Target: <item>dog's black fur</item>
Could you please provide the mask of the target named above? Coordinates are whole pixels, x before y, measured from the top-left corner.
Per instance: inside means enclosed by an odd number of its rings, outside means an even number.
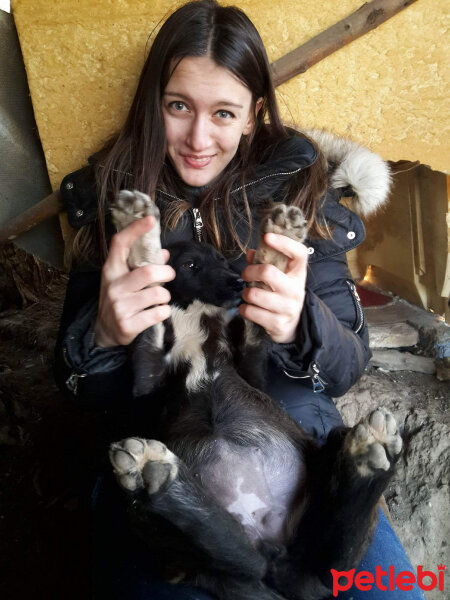
[[[358,427],[373,433],[368,420],[355,428],[334,430],[321,448],[282,409],[263,392],[269,341],[263,329],[238,317],[236,309],[244,284],[218,252],[206,244],[180,243],[170,248],[172,265],[178,275],[168,286],[172,297],[173,317],[141,334],[134,346],[135,392],[148,409],[147,419],[138,435],[159,439],[164,445],[133,438],[112,445],[111,458],[119,483],[130,495],[130,512],[136,532],[148,543],[165,578],[179,576],[207,590],[221,600],[261,600],[291,598],[301,600],[317,600],[331,595],[331,569],[346,570],[356,567],[369,543],[376,521],[376,505],[391,476],[396,456],[389,454],[389,443],[369,438]],[[387,466],[371,462],[373,444],[383,445],[388,461]]]

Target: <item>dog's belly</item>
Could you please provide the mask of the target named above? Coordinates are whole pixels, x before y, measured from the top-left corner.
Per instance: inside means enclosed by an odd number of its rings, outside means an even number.
[[[279,441],[267,445],[263,448],[239,446],[220,438],[215,443],[213,459],[199,469],[202,485],[207,488],[219,504],[236,517],[242,524],[251,542],[261,540],[280,542],[286,541],[286,526],[292,501],[305,476],[305,468],[295,447],[286,440]]]

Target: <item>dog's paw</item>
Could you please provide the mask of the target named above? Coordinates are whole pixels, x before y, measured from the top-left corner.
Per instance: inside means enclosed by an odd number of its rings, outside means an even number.
[[[139,438],[129,438],[112,444],[109,453],[118,484],[128,492],[135,492],[145,489],[149,495],[156,493],[164,486],[168,486],[175,478],[178,472],[178,459],[165,445],[158,441]]]
[[[307,233],[307,222],[304,217],[302,212],[298,207],[279,204],[273,209],[271,213],[262,220],[260,227],[261,236],[267,233],[275,233],[284,235],[300,242],[305,240]]]
[[[158,208],[148,195],[138,191],[121,190],[115,204],[111,209],[113,220],[118,230],[122,229],[131,223],[137,220],[145,217],[151,215],[159,220],[160,214]]]
[[[261,222],[259,230],[259,239],[253,262],[255,264],[272,264],[285,273],[288,262],[288,257],[280,252],[266,245],[264,238],[264,234],[269,233],[274,233],[286,236],[300,242],[305,240],[307,233],[307,223],[300,208],[278,204]],[[249,286],[261,287],[264,289],[271,289],[261,282],[251,282]]]
[[[160,264],[164,263],[161,251],[160,232],[160,214],[158,208],[148,195],[137,191],[121,190],[115,204],[111,209],[113,220],[118,231],[123,229],[135,221],[150,215],[155,217],[156,222],[152,229],[144,234],[137,240],[132,245],[128,259],[128,263],[131,269],[151,264]]]
[[[345,444],[348,453],[354,461],[359,475],[363,477],[371,477],[378,469],[388,471],[400,454],[402,447],[402,439],[398,431],[397,424],[392,414],[386,408],[380,407],[374,411],[348,432]]]

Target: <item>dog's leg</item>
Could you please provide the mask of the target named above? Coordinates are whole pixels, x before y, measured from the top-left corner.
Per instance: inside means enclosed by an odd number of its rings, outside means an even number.
[[[277,589],[289,597],[317,599],[331,595],[332,576],[331,569],[343,571],[357,567],[368,546],[377,521],[377,503],[393,473],[394,465],[400,455],[402,443],[394,417],[387,409],[379,408],[350,430],[341,429],[331,432],[326,444],[311,456],[306,458],[308,462],[309,498],[308,506],[300,522],[294,539],[289,547],[287,556],[272,563],[270,570]]]
[[[257,582],[265,575],[266,561],[253,547],[247,539],[240,524],[224,509],[217,504],[197,483],[185,464],[171,452],[160,441],[130,438],[111,445],[110,457],[118,482],[123,489],[133,494],[131,509],[143,517],[139,525],[145,534],[145,528],[148,524],[146,517],[150,513],[164,517],[192,540],[192,544],[199,548],[207,557],[211,572],[231,573],[238,578],[243,577]]]
[[[153,228],[142,236],[132,245],[128,259],[128,264],[131,269],[152,264],[163,264],[160,236],[160,215],[159,210],[149,196],[138,191],[121,190],[112,210],[112,216],[116,227],[119,231],[135,221],[150,215],[155,217],[156,222]],[[171,331],[170,319],[166,324],[159,323],[139,334],[130,347],[130,352],[133,357],[134,386],[133,391],[134,397],[150,394],[160,381],[165,372],[164,353],[164,340]]]
[[[252,264],[272,264],[285,273],[289,258],[287,256],[266,245],[264,238],[265,233],[275,233],[286,236],[300,242],[305,240],[307,233],[307,224],[302,212],[299,208],[278,203],[267,216],[262,219],[259,229],[258,244]],[[238,351],[238,359],[235,364],[240,375],[249,383],[259,389],[265,389],[265,376],[267,369],[268,350],[267,349],[268,337],[263,328],[250,321],[245,320],[240,344],[235,344]],[[267,290],[267,285],[261,282],[250,282],[249,286],[260,287]]]

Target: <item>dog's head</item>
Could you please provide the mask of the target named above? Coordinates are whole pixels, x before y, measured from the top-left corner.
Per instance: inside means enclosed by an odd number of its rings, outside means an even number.
[[[245,285],[239,274],[232,270],[224,257],[209,244],[196,242],[180,242],[169,246],[170,256],[169,264],[176,270],[176,278],[165,285],[171,294],[172,302],[184,308],[195,300],[225,308],[237,306],[241,300],[241,295]]]

